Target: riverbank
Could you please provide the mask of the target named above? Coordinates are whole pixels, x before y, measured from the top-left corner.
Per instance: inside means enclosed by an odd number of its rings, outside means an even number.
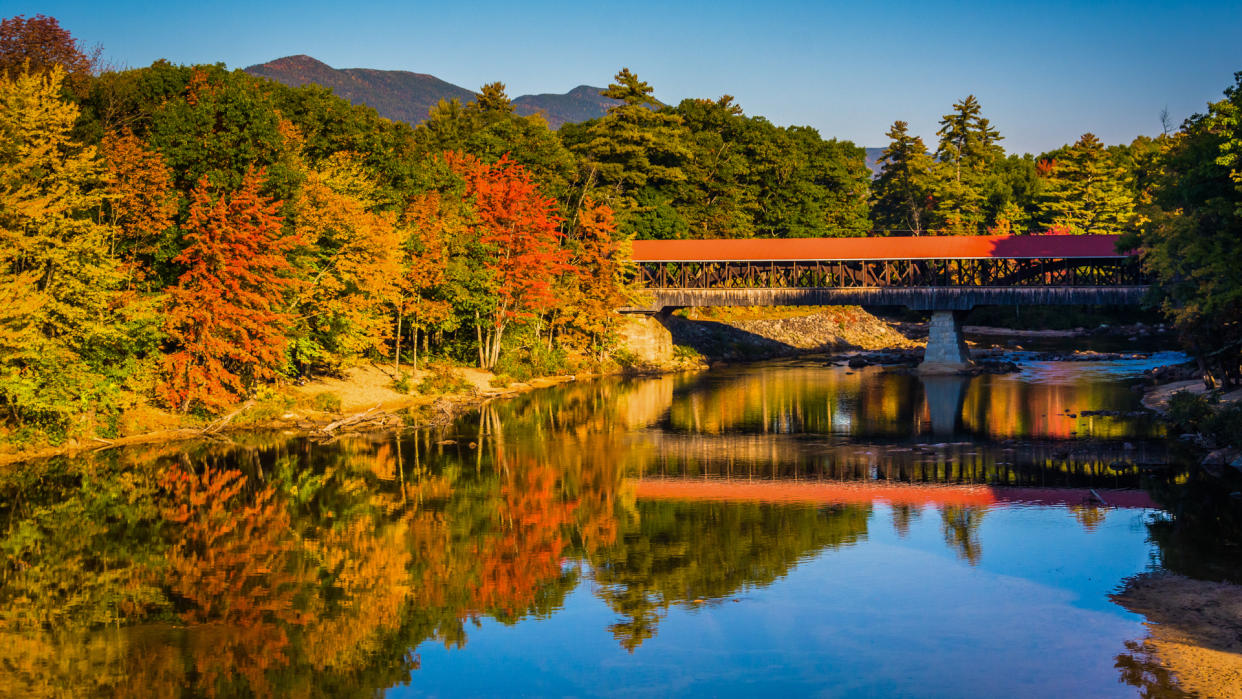
[[[1197,580],[1169,573],[1143,574],[1128,581],[1123,590],[1113,596],[1113,600],[1130,611],[1144,616],[1150,633],[1147,643],[1162,665],[1175,675],[1180,688],[1194,695],[1208,697],[1242,697],[1242,586],[1228,583]]]
[[[801,355],[848,351],[911,350],[923,347],[926,341],[914,340],[898,331],[893,324],[876,316],[857,306],[833,307],[731,307],[682,309],[663,320],[675,345],[699,355],[711,362],[755,361]]]
[[[222,416],[210,421],[145,405],[122,420],[133,432],[109,439],[69,440],[60,445],[18,448],[0,454],[0,466],[34,460],[121,447],[204,439],[260,430],[283,430],[309,436],[330,437],[352,431],[366,431],[403,425],[430,426],[447,423],[489,401],[576,380],[582,375],[546,376],[496,387],[496,374],[466,367],[393,373],[390,369],[370,363],[345,369],[339,376],[319,377],[296,384],[271,387]],[[399,381],[415,387],[430,380],[437,385],[424,392],[402,392],[397,385]],[[139,418],[151,429],[142,429]]]

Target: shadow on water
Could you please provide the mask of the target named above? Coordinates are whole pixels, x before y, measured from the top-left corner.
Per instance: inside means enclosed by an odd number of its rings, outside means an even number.
[[[1139,417],[1071,417],[1069,408],[1130,411],[1134,398],[1122,382],[1050,383],[993,377],[925,381],[873,370],[854,372],[794,362],[690,376],[608,380],[567,385],[492,404],[444,429],[344,437],[329,443],[261,433],[224,442],[111,450],[83,459],[55,459],[0,473],[0,695],[85,694],[361,694],[420,680],[420,647],[462,648],[485,622],[524,627],[554,618],[572,594],[591,594],[608,611],[586,635],[606,629],[628,656],[658,634],[673,610],[709,613],[741,596],[765,594],[805,564],[868,549],[869,541],[894,535],[907,546],[931,546],[972,571],[986,568],[985,546],[1008,546],[987,536],[987,527],[1009,527],[1005,507],[1040,517],[1071,517],[1081,532],[1126,532],[1105,522],[1108,513],[1128,506],[1125,493],[1149,486],[1163,499],[1185,481],[1150,470],[1168,458],[1157,428]],[[1183,510],[1176,517],[1186,535],[1155,514],[1148,525],[1167,568],[1189,571],[1214,555],[1184,543],[1214,525]]]

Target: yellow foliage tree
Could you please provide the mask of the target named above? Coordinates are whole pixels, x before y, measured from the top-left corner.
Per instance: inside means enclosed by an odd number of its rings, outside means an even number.
[[[106,384],[97,373],[115,364],[115,349],[124,339],[123,323],[116,322],[117,290],[121,278],[115,258],[110,254],[113,228],[100,222],[100,208],[109,196],[104,184],[104,167],[95,149],[76,142],[71,133],[80,109],[60,97],[65,70],[54,66],[46,74],[0,77],[0,298],[22,299],[19,308],[8,307],[1,313],[0,328],[6,335],[0,345],[19,346],[26,350],[0,355],[0,401],[12,421],[66,428],[76,404],[100,401],[100,386]]]
[[[394,213],[373,211],[375,187],[356,156],[345,153],[332,156],[318,169],[310,170],[295,202],[297,235],[308,245],[303,261],[303,273],[309,282],[296,301],[296,311],[304,332],[295,345],[296,359],[301,365],[332,364],[373,351],[381,351],[390,333],[386,306],[393,296],[398,269],[398,237]]]

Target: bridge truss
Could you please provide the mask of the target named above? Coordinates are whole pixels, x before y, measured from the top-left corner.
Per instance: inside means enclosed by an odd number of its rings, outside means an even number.
[[[1043,288],[1125,287],[1146,286],[1150,281],[1134,259],[1114,256],[1105,258],[975,259],[925,259],[809,261],[641,261],[637,263],[636,282],[649,290],[736,289],[833,289],[1030,287]]]

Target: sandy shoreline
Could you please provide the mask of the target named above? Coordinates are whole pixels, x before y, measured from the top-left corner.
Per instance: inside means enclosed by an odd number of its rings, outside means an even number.
[[[1163,666],[1176,675],[1180,688],[1197,696],[1242,698],[1242,585],[1196,580],[1170,573],[1150,573],[1130,579],[1124,589],[1113,596],[1113,600],[1128,610],[1145,617],[1150,636],[1147,642]]]

